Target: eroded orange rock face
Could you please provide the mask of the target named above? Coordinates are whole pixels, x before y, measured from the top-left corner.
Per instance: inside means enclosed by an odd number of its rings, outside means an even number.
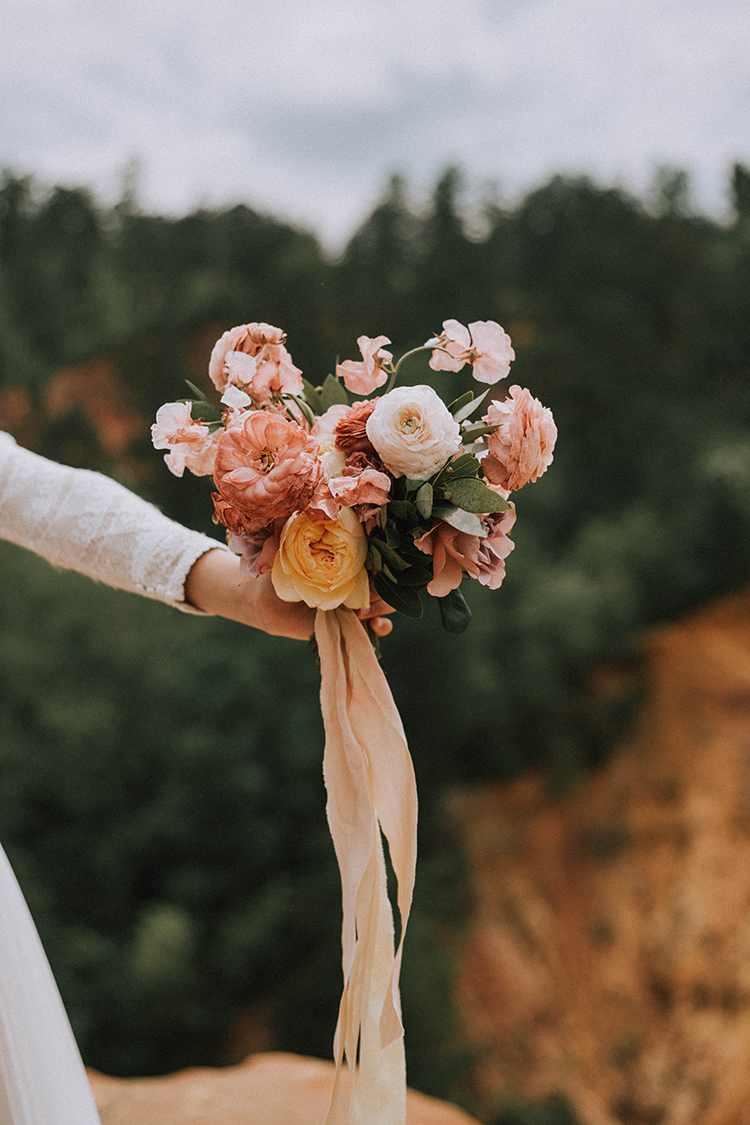
[[[242,1065],[221,1069],[196,1069],[160,1078],[126,1080],[109,1078],[90,1072],[92,1086],[103,1125],[321,1125],[325,1118],[334,1072],[333,1064],[320,1060],[279,1053],[251,1055]],[[469,1117],[454,1107],[410,1090],[407,1099],[407,1125],[478,1125]]]
[[[538,1100],[557,1090],[567,1093],[584,1125],[747,1125],[750,1121],[750,593],[732,598],[652,635],[649,647],[649,695],[634,733],[600,772],[566,800],[550,801],[539,778],[463,796],[454,804],[478,903],[459,982],[459,996],[471,1039],[480,1048],[479,1082],[488,1107],[509,1087]]]

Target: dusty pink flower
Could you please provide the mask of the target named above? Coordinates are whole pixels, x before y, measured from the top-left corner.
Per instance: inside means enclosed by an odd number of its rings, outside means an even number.
[[[254,322],[236,327],[224,333],[214,346],[209,362],[209,376],[219,391],[224,392],[228,385],[236,385],[244,390],[258,403],[264,404],[284,393],[298,394],[302,392],[301,371],[295,367],[284,344],[286,336],[282,330],[267,324]]]
[[[350,411],[350,407],[343,404],[334,404],[326,412],[316,419],[312,433],[321,445],[334,442],[335,431],[338,424]]]
[[[460,586],[464,569],[473,577],[478,577],[479,573],[477,561],[481,540],[479,536],[459,531],[443,521],[437,520],[430,531],[414,541],[419,550],[433,556],[433,579],[427,586],[428,593],[435,597],[442,597]]]
[[[410,387],[399,387],[377,399],[375,408],[366,423],[367,434],[386,469],[396,477],[405,476],[418,480],[426,480],[443,466],[461,447],[460,429],[445,405],[433,388],[426,384]]]
[[[372,338],[360,336],[357,341],[364,361],[346,361],[336,367],[336,374],[344,381],[346,388],[356,394],[370,394],[373,390],[386,382],[387,375],[382,366],[392,360],[392,353],[385,351],[382,346],[391,342],[386,336]]]
[[[455,320],[446,320],[443,324],[443,332],[439,338],[444,351],[435,349],[429,362],[433,370],[460,371],[466,362],[473,363],[473,376],[477,381],[492,384],[508,376],[511,362],[515,357],[510,338],[501,326],[493,321],[471,323],[468,329]]]
[[[323,476],[305,510],[306,515],[315,522],[323,520],[336,520],[339,516],[342,505],[332,494],[330,487],[330,481]]]
[[[518,490],[526,484],[537,480],[552,462],[557,431],[551,411],[545,407],[525,388],[511,386],[507,400],[492,403],[483,421],[489,425],[499,425],[498,429],[488,435],[489,455],[482,460],[483,473],[487,480],[509,490]]]
[[[356,505],[373,505],[380,507],[388,502],[391,484],[391,479],[388,475],[373,469],[369,468],[356,475],[345,475],[331,479],[328,483],[332,496],[344,507],[352,507]]]
[[[285,520],[281,518],[274,521],[271,526],[251,534],[239,534],[229,533],[228,544],[231,550],[240,556],[240,580],[247,578],[256,578],[272,569]]]
[[[155,423],[151,426],[152,442],[156,449],[170,449],[164,459],[171,472],[179,478],[187,467],[194,475],[212,475],[220,431],[212,431],[208,426],[191,418],[191,403],[167,403],[158,409]]]
[[[356,403],[340,418],[335,428],[335,438],[337,446],[348,454],[355,452],[372,453],[374,449],[366,431],[366,422],[376,407],[377,398]]]
[[[217,488],[222,498],[244,514],[250,525],[248,530],[258,530],[269,525],[273,519],[291,515],[295,510],[304,509],[312,497],[322,477],[317,442],[298,425],[273,412],[259,410],[244,413],[230,423],[219,441],[214,473]]]
[[[487,536],[480,539],[476,560],[477,573],[473,575],[482,584],[493,590],[499,588],[505,578],[505,560],[514,548],[514,544],[509,537],[509,533],[515,522],[516,516],[515,508],[513,507],[503,512],[485,515],[482,520]]]
[[[221,497],[219,493],[213,492],[212,496],[214,511],[213,523],[222,523],[230,533],[239,537],[254,534],[253,523],[247,516]]]

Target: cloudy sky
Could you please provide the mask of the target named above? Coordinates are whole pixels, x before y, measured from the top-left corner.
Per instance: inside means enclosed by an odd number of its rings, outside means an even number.
[[[339,245],[375,203],[391,171],[406,173],[418,199],[448,163],[460,163],[474,192],[491,180],[509,200],[555,171],[584,172],[643,191],[661,164],[688,168],[697,204],[716,213],[726,206],[727,175],[733,159],[750,162],[750,2],[744,0],[366,0],[5,0],[0,7],[0,165],[37,174],[44,182],[88,183],[107,199],[118,197],[126,164],[138,160],[140,200],[149,207],[178,212],[202,203],[246,202],[316,228],[333,247]]]

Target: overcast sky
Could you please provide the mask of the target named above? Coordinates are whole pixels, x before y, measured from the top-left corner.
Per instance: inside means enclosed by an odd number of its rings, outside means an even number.
[[[313,227],[332,245],[339,245],[369,211],[392,171],[404,171],[420,197],[449,162],[461,164],[475,192],[492,180],[509,200],[555,171],[587,173],[643,191],[660,164],[688,168],[697,204],[716,213],[726,206],[728,172],[734,159],[750,162],[750,0],[325,0],[4,0],[0,7],[0,165],[38,174],[45,182],[89,183],[108,200],[118,196],[126,162],[140,160],[140,198],[146,207],[178,212],[202,203],[246,202]]]

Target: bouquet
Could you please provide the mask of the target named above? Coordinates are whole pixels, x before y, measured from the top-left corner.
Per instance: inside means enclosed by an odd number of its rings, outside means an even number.
[[[315,607],[326,744],[324,770],[328,795],[327,813],[342,877],[344,986],[334,1047],[337,1070],[326,1125],[364,1120],[369,1125],[404,1125],[406,1089],[398,977],[416,865],[416,792],[413,770],[400,718],[377,660],[379,638],[390,633],[392,612],[418,619],[423,613],[423,592],[436,600],[445,629],[462,633],[472,616],[459,588],[466,575],[495,590],[503,582],[516,512],[509,495],[541,477],[551,462],[557,433],[552,415],[528,390],[514,384],[502,400],[489,397],[494,385],[507,377],[514,354],[509,337],[498,323],[444,321],[441,333],[394,361],[387,336],[358,337],[361,360],[346,360],[316,386],[292,363],[284,331],[264,323],[248,323],[226,331],[213,348],[208,373],[216,392],[213,399],[190,383],[194,397],[161,406],[152,429],[153,442],[174,474],[213,475],[214,520],[226,527],[229,547],[241,557],[241,581],[269,572],[278,597]],[[446,404],[429,384],[397,385],[405,359],[426,352],[432,371],[459,372],[468,364],[483,392],[468,391]],[[398,888],[401,937],[396,950],[381,835],[385,835]],[[343,1059],[353,1072],[351,1094],[346,1098],[341,1081]]]

